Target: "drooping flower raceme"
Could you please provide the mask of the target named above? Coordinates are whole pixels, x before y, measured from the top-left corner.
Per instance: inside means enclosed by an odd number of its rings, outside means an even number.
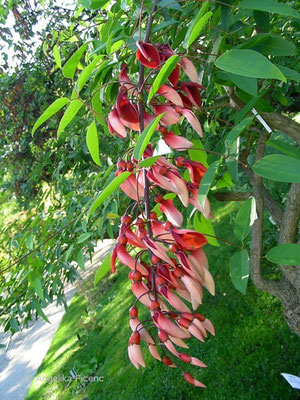
[[[185,341],[192,336],[203,342],[207,336],[207,332],[214,335],[214,327],[209,319],[196,311],[202,303],[204,289],[214,295],[215,291],[214,280],[208,269],[208,262],[202,247],[208,243],[206,237],[201,233],[183,227],[184,219],[181,211],[177,209],[173,200],[176,196],[185,208],[191,204],[207,218],[212,218],[208,198],[202,208],[199,203],[197,193],[206,169],[202,164],[179,155],[173,162],[161,156],[148,167],[141,167],[136,159],[127,151],[127,160],[119,159],[116,175],[128,170],[131,174],[120,186],[124,193],[132,199],[131,211],[122,216],[118,239],[111,258],[111,269],[114,274],[116,260],[130,268],[129,277],[135,301],[129,312],[131,334],[128,346],[129,359],[136,368],[145,367],[143,355],[144,343],[153,357],[170,368],[176,368],[180,362],[200,367],[207,367],[202,361],[186,353],[188,346]],[[162,84],[146,110],[143,110],[142,126],[146,127],[158,115],[165,113],[156,128],[167,145],[176,151],[184,152],[194,144],[184,137],[175,134],[170,125],[178,124],[182,117],[186,118],[198,135],[202,136],[201,126],[192,108],[201,109],[201,91],[206,89],[198,83],[197,72],[192,62],[185,57],[181,57],[179,62],[170,74],[166,83]],[[108,131],[124,139],[140,129],[141,122],[137,104],[143,93],[138,93],[136,85],[129,77],[127,64],[123,63],[119,75],[120,87],[116,102],[108,117]],[[175,52],[166,44],[155,45],[138,41],[136,59],[155,73]],[[152,211],[147,219],[143,212],[143,202],[148,194],[144,191],[146,178],[150,185],[150,195],[157,212]],[[139,303],[149,309],[150,320],[140,321],[138,307]],[[206,387],[189,373],[184,371],[184,379],[191,384],[201,387]],[[144,160],[153,156],[153,147],[148,143],[143,155]],[[191,81],[180,81],[181,69]],[[183,172],[189,171],[190,181],[183,179]],[[146,93],[152,87],[147,84],[142,85]],[[152,327],[156,328],[156,336],[154,332]]]

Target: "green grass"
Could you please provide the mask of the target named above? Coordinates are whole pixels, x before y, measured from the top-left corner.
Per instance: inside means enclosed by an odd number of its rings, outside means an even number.
[[[193,387],[183,380],[179,369],[175,370],[164,366],[149,356],[147,348],[142,346],[147,368],[137,370],[130,364],[127,354],[127,344],[130,333],[128,322],[128,309],[134,301],[127,278],[128,270],[123,267],[116,276],[111,276],[100,282],[101,294],[96,313],[87,315],[86,310],[87,304],[83,296],[76,296],[71,304],[69,313],[65,315],[48,352],[27,395],[25,400],[67,400],[71,399],[138,400],[146,400],[243,399],[297,399],[298,395],[280,375],[281,371],[297,375],[300,371],[299,337],[291,333],[284,321],[280,302],[273,297],[255,289],[250,282],[246,296],[241,295],[232,285],[229,277],[229,258],[236,248],[222,244],[220,247],[207,246],[205,250],[209,258],[210,266],[216,281],[217,295],[213,297],[206,293],[201,311],[213,321],[217,335],[202,343],[193,338],[189,340],[190,349],[189,353],[199,358],[209,366],[205,369],[188,366],[184,368],[208,386],[206,390]],[[230,203],[214,210],[216,235],[234,242],[231,220],[237,208]],[[48,383],[36,380],[40,376],[48,377],[68,374],[73,367],[79,375],[89,375],[93,374],[104,377],[104,382],[92,382],[82,387],[74,381],[69,385],[65,382],[56,382]],[[75,336],[78,332],[80,336],[80,340]],[[140,306],[140,315],[144,306]]]

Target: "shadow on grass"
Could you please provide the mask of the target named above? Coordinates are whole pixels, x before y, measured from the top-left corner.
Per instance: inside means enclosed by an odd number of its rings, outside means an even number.
[[[207,385],[206,391],[186,384],[182,377],[182,371],[168,368],[150,357],[146,346],[142,346],[147,368],[137,370],[130,364],[127,354],[127,343],[130,333],[128,322],[128,308],[133,304],[134,300],[127,277],[128,271],[123,266],[117,276],[111,276],[100,283],[102,292],[96,313],[90,317],[85,312],[87,305],[83,296],[76,296],[70,307],[70,312],[66,315],[36,376],[47,376],[68,375],[73,367],[78,375],[95,375],[104,377],[104,382],[93,382],[80,386],[79,382],[73,381],[70,385],[66,382],[54,382],[32,385],[25,400],[57,399],[62,400],[76,399],[133,400],[180,400],[205,399],[209,400],[230,399],[298,399],[297,393],[293,391],[280,375],[281,372],[300,373],[299,338],[290,332],[283,319],[281,305],[274,297],[257,290],[250,283],[245,297],[231,285],[229,274],[229,258],[237,250],[233,247],[221,245],[220,247],[205,246],[210,263],[210,268],[215,278],[217,293],[214,298],[206,292],[201,312],[209,317],[215,324],[217,336],[208,338],[205,344],[193,338],[189,341],[190,348],[187,352],[199,358],[209,366],[205,370],[187,365],[185,369]],[[234,242],[230,217],[236,210],[231,203],[216,210],[215,230],[217,235]],[[140,316],[148,317],[146,311],[140,306]],[[85,329],[82,320],[88,325],[90,329]]]

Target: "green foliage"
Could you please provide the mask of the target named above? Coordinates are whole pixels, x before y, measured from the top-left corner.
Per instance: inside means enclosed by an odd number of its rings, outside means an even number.
[[[245,249],[241,251],[234,254],[230,259],[230,274],[231,280],[233,284],[241,293],[245,295],[249,276],[250,269],[249,262],[249,256],[247,251]]]
[[[266,258],[272,262],[278,264],[282,264],[290,266],[295,266],[300,264],[300,245],[298,244],[291,243],[287,243],[275,247],[268,251],[267,255],[266,253]]]
[[[300,182],[300,177],[299,173],[300,167],[300,160],[293,157],[277,154],[269,155],[256,162],[253,167],[253,170],[259,175],[272,180],[283,182],[287,182],[296,183]],[[276,165],[276,168],[273,167]]]
[[[16,7],[20,14],[14,28],[20,35],[21,41],[15,51],[20,61],[14,72],[4,65],[0,73],[0,107],[1,205],[15,215],[8,219],[1,210],[1,246],[0,311],[5,329],[14,332],[38,315],[44,318],[43,309],[49,301],[64,302],[64,283],[75,281],[79,268],[84,270],[84,261],[90,257],[98,238],[117,236],[118,218],[130,204],[117,189],[130,173],[124,173],[115,178],[115,163],[125,154],[129,161],[132,153],[139,161],[148,143],[157,148],[155,128],[158,120],[147,127],[136,142],[111,136],[106,125],[107,116],[115,102],[119,86],[118,76],[122,63],[126,61],[133,84],[137,85],[137,64],[135,58],[135,42],[139,39],[138,24],[142,19],[141,36],[153,2],[145,1],[142,13],[140,1],[82,1],[73,10],[65,10],[52,2],[35,10],[7,2],[0,6],[0,19],[5,22],[7,11]],[[253,107],[260,113],[273,111],[293,117],[299,106],[299,54],[294,50],[298,47],[299,13],[289,4],[273,0],[259,1],[254,0],[214,2],[203,2],[200,9],[198,1],[180,2],[161,0],[155,17],[149,43],[167,43],[177,53],[192,60],[200,75],[199,82],[206,87],[203,97],[203,111],[195,111],[206,134],[201,142],[184,118],[177,129],[195,144],[188,152],[191,159],[209,167],[199,187],[199,200],[202,205],[210,191],[251,191],[252,187],[246,179],[241,162],[265,178],[264,184],[278,203],[283,203],[287,197],[288,185],[275,182],[298,182],[299,151],[292,140],[286,142],[271,138],[268,143],[266,157],[254,164],[260,122],[250,114]],[[157,74],[148,73],[146,85],[153,85],[149,95],[143,98],[145,104],[149,103],[176,64],[179,56],[171,56]],[[249,248],[249,200],[241,212],[232,216],[235,236]],[[21,53],[32,54],[28,38],[33,38],[33,28],[41,18],[47,19],[47,27],[40,33],[44,41],[37,49],[30,63]],[[217,244],[210,221],[195,213],[193,228],[206,231],[210,244]],[[233,276],[241,291],[245,289],[243,256],[238,264],[234,258]],[[234,91],[244,104],[239,112],[229,108],[228,88]],[[273,230],[265,239],[264,254],[275,245]],[[140,166],[150,167],[158,159],[154,157],[139,162]],[[11,34],[3,30],[6,42],[12,45]],[[171,164],[178,152],[172,151],[168,157]],[[183,216],[189,221],[192,208]],[[180,80],[188,80],[182,69]],[[30,276],[33,264],[36,276]],[[229,256],[222,265],[229,264]],[[101,194],[95,199],[96,191]]]

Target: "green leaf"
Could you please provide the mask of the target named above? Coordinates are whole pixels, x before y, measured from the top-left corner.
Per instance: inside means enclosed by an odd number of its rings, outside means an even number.
[[[236,289],[240,291],[244,296],[246,293],[247,284],[249,276],[250,267],[249,266],[249,258],[248,253],[245,249],[235,254],[230,258],[230,274],[231,280]]]
[[[91,206],[88,212],[88,219],[96,210],[113,192],[128,178],[131,173],[126,171],[127,172],[123,172],[114,179],[98,196],[94,201]]]
[[[290,266],[299,266],[300,264],[300,246],[299,244],[287,243],[288,244],[283,244],[275,247],[268,251],[267,255],[266,253],[266,258],[273,263],[281,265]]]
[[[180,57],[177,55],[172,55],[165,63],[159,72],[154,81],[149,92],[147,103],[149,104],[151,100],[155,94],[164,83],[167,79],[176,66],[180,60]]]
[[[193,147],[188,150],[189,156],[192,161],[194,161],[202,163],[206,168],[208,167],[207,158],[207,154],[203,145],[200,139],[194,139],[193,141],[192,139]],[[200,149],[201,150],[196,150],[196,149]]]
[[[139,167],[149,167],[153,165],[161,156],[159,154],[158,156],[154,156],[147,158],[146,159],[139,162]]]
[[[20,327],[17,321],[13,316],[9,321],[9,324],[12,329],[16,332],[20,330]]]
[[[133,156],[138,160],[140,160],[152,136],[156,130],[157,125],[160,120],[165,114],[166,113],[163,113],[159,115],[146,127],[138,138],[134,151]]]
[[[218,241],[215,237],[215,232],[212,223],[210,219],[206,219],[202,213],[196,212],[194,218],[193,224],[195,230],[201,233],[205,236],[208,241],[208,243],[214,246],[220,246],[219,242]]]
[[[300,80],[300,73],[285,66],[279,65],[280,64],[275,64],[278,69],[284,74],[287,79],[293,80],[299,82]]]
[[[201,207],[204,208],[204,203],[208,192],[215,177],[217,169],[219,165],[220,161],[218,160],[211,164],[205,173],[200,183],[198,194],[198,199]]]
[[[267,56],[269,55],[274,56],[290,56],[297,55],[298,52],[296,46],[279,36],[273,35],[266,33],[256,35],[250,39],[245,42],[237,47],[241,49],[245,49],[249,48],[256,51],[261,53]]]
[[[257,96],[257,79],[255,78],[245,77],[240,75],[229,73],[227,73],[227,74],[229,78],[237,87],[255,97]]]
[[[225,141],[225,145],[226,147],[230,147],[233,143],[241,134],[251,123],[253,121],[254,117],[249,117],[247,118],[246,118],[239,123],[233,128],[231,130],[226,137]]]
[[[107,275],[110,270],[110,263],[111,255],[112,253],[110,252],[105,258],[102,263],[97,270],[94,280],[94,286],[96,287],[100,280]]]
[[[27,242],[27,246],[29,250],[32,250],[33,248],[33,235],[30,233],[27,238],[26,240]]]
[[[159,9],[163,8],[179,10],[180,12],[182,9],[182,8],[178,3],[177,1],[171,0],[160,0],[158,6]]]
[[[71,253],[72,253],[74,247],[74,243],[73,245],[72,243],[66,252],[65,257],[65,263],[68,263],[69,258]]]
[[[210,6],[210,2],[209,1],[205,1],[202,5],[199,11],[196,16],[190,24],[186,32],[183,46],[185,47],[187,44],[193,28],[194,28],[197,23],[204,15],[206,13]]]
[[[59,50],[57,45],[56,44],[53,48],[53,56],[55,60],[56,64],[60,69],[62,68],[60,55]]]
[[[85,241],[90,238],[93,234],[94,233],[88,232],[82,234],[78,237],[77,242],[77,244],[83,243]]]
[[[65,64],[62,70],[63,75],[68,78],[70,78],[72,79],[74,75],[78,64],[80,59],[85,51],[88,45],[88,41],[87,43],[84,43],[69,59]]]
[[[283,182],[296,183],[300,183],[300,160],[290,157],[283,155],[277,154],[273,154],[265,157],[256,162],[252,168],[256,174],[269,179],[276,181]]]
[[[81,91],[91,74],[93,73],[97,64],[103,57],[101,54],[100,56],[98,56],[87,66],[84,69],[80,74],[78,78],[77,82],[75,86],[79,93]]]
[[[234,73],[238,75],[255,78],[276,79],[286,82],[286,79],[282,72],[263,55],[253,50],[243,49],[233,49],[228,51],[227,51],[222,55],[215,61],[215,65],[219,68],[227,72]]]
[[[101,165],[99,153],[99,141],[97,129],[95,121],[93,121],[87,130],[86,140],[88,149],[91,155],[93,160],[97,165]]]
[[[84,255],[81,249],[77,252],[76,259],[76,260],[78,264],[82,271],[85,271],[85,264]]]
[[[270,28],[270,18],[269,13],[257,10],[254,10],[253,12],[253,16],[258,27],[264,32],[269,32]]]
[[[270,139],[270,140],[267,141],[267,145],[271,146],[273,148],[285,154],[285,155],[293,157],[300,160],[300,151],[297,147],[290,144],[286,142],[281,141],[277,139],[275,140]]]
[[[200,33],[206,24],[213,14],[211,11],[208,12],[200,18],[199,19],[199,15],[201,12],[201,8],[199,12],[194,21],[192,23],[192,27],[190,33],[188,29],[184,44],[184,48],[188,49],[193,42],[197,39]]]
[[[64,130],[66,128],[76,115],[82,106],[84,104],[78,99],[74,100],[72,100],[65,112],[59,124],[59,126],[57,132],[57,137],[59,138],[61,134]]]
[[[35,123],[32,130],[32,135],[37,130],[40,125],[41,125],[52,116],[68,103],[71,101],[68,98],[64,97],[56,100],[50,105],[38,119]]]
[[[33,300],[32,303],[34,307],[38,313],[46,322],[50,324],[50,322],[46,315],[44,313],[38,301],[37,300]]]
[[[38,271],[30,271],[27,276],[29,281],[31,285],[34,289],[37,294],[42,301],[44,300],[44,297],[42,285],[40,277],[40,273],[39,275]]]
[[[236,217],[234,229],[234,234],[236,238],[242,241],[247,237],[251,230],[251,227],[257,217],[256,210],[256,203],[254,198],[252,197],[245,201],[239,210]]]
[[[263,11],[268,12],[275,13],[283,15],[292,16],[290,17],[300,18],[300,14],[298,12],[288,5],[281,2],[281,3],[277,2],[273,0],[243,0],[239,5],[240,8],[255,10]]]

